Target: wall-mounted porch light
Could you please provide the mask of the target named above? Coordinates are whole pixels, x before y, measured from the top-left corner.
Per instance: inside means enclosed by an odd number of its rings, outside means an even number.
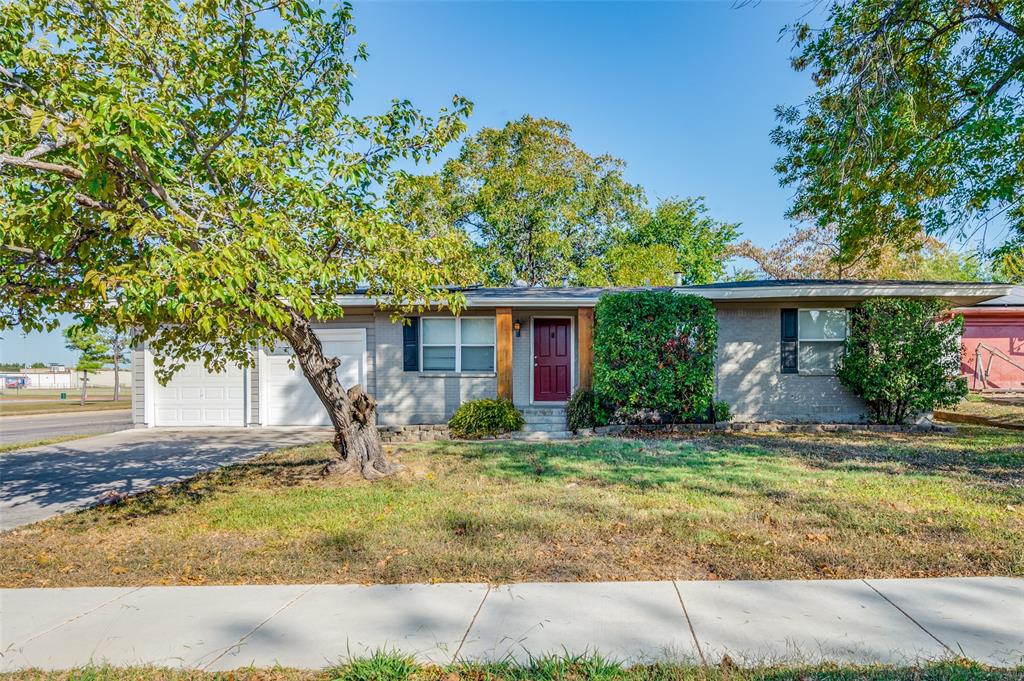
[[[518,320],[513,321],[513,328],[516,337],[520,337],[521,333],[522,323]]]

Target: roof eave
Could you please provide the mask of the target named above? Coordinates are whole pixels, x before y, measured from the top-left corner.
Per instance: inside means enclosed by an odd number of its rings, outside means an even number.
[[[715,302],[773,302],[797,299],[839,299],[857,301],[877,297],[933,297],[942,299],[959,306],[969,306],[1006,295],[1012,290],[1012,285],[984,283],[949,284],[945,283],[908,285],[880,283],[881,284],[866,283],[841,285],[816,284],[797,286],[767,286],[755,288],[743,287],[727,288],[678,287],[674,291],[703,296]]]
[[[874,297],[933,297],[945,300],[957,306],[969,306],[1008,295],[1014,287],[1009,284],[981,283],[925,283],[905,284],[865,282],[861,284],[811,284],[796,286],[788,285],[749,287],[703,286],[677,287],[670,289],[677,293],[701,296],[715,302],[776,302],[800,299],[839,300],[855,302]],[[473,290],[465,291],[466,309],[503,307],[560,308],[594,307],[601,295],[546,296],[542,297],[512,294],[505,296],[490,295],[475,296]],[[387,299],[359,294],[338,296],[337,301],[342,306],[362,307],[387,305]],[[434,301],[429,306],[443,305],[442,301]],[[415,301],[413,305],[424,305],[424,301]]]

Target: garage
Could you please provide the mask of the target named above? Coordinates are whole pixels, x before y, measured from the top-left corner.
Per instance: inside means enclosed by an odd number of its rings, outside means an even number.
[[[329,426],[330,422],[325,409],[312,389],[298,364],[292,358],[291,349],[285,344],[279,344],[265,356],[265,372],[261,378],[265,385],[260,403],[266,407],[265,425],[282,425]],[[321,342],[325,356],[338,358],[341,362],[337,370],[340,382],[346,389],[357,384],[366,384],[366,329],[317,329],[317,335]]]
[[[201,361],[187,363],[165,386],[154,381],[154,426],[194,427],[199,426],[245,426],[245,377],[243,369],[229,364],[225,371],[217,373],[208,371]]]

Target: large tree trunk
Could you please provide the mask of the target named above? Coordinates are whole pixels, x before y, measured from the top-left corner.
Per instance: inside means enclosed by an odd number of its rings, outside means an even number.
[[[357,469],[365,479],[376,479],[390,475],[402,468],[386,460],[376,424],[376,401],[359,385],[353,386],[346,391],[338,379],[336,370],[341,360],[325,357],[321,344],[308,321],[293,311],[291,325],[282,332],[291,346],[308,381],[326,409],[335,430],[334,447],[340,458],[324,466],[323,474],[341,473]]]

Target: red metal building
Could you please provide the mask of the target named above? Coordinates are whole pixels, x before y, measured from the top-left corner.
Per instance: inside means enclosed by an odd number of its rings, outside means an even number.
[[[962,373],[968,378],[970,390],[1015,391],[1024,390],[1024,286],[1019,286],[1009,295],[969,307],[957,309],[964,315],[965,326],[963,339],[964,351],[961,365]]]

